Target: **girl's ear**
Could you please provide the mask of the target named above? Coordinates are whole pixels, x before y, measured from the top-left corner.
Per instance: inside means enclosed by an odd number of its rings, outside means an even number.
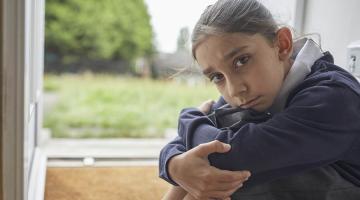
[[[283,61],[291,57],[293,48],[293,44],[292,35],[290,29],[286,27],[283,27],[278,30],[276,34],[276,46],[278,47],[278,51],[279,59]]]

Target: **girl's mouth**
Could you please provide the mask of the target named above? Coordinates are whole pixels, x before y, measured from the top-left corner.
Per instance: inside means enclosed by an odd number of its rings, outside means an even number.
[[[258,96],[254,98],[249,101],[248,101],[240,106],[240,107],[245,109],[250,108],[258,104],[261,96]]]

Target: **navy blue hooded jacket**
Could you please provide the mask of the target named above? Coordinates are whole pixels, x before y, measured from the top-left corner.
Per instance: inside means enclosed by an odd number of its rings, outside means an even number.
[[[217,128],[211,119],[195,108],[184,109],[180,114],[178,132],[178,136],[161,150],[159,163],[160,177],[175,185],[177,184],[169,176],[167,169],[167,162],[173,156],[183,153],[197,145],[215,140],[230,144],[232,148],[229,152],[223,154],[215,153],[209,156],[210,164],[218,168],[229,170],[248,170],[253,174],[244,186],[256,185],[320,167],[331,165],[342,177],[356,185],[360,186],[360,83],[350,74],[341,68],[334,65],[332,56],[328,53],[313,64],[311,73],[289,94],[284,111],[274,114],[268,121],[261,123],[247,123],[240,127],[231,128]],[[224,102],[219,101],[215,106],[221,106]]]

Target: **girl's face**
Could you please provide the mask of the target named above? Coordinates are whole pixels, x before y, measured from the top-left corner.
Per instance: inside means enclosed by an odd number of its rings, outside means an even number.
[[[292,43],[287,45],[282,39],[276,40],[272,45],[260,34],[251,35],[240,33],[229,33],[218,36],[209,36],[202,41],[195,49],[195,55],[199,64],[203,70],[203,74],[209,78],[217,87],[224,98],[231,106],[236,107],[251,108],[258,111],[264,111],[271,106],[280,89],[284,79],[289,70],[291,65],[289,57],[292,47]],[[283,46],[290,46],[285,48],[285,51]]]

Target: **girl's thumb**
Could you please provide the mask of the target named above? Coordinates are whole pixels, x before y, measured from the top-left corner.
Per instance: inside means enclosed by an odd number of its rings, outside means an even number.
[[[206,143],[200,144],[199,146],[195,147],[196,151],[195,151],[197,155],[201,156],[202,157],[207,157],[209,154],[214,153],[224,153],[228,152],[231,148],[231,147],[229,144],[223,143],[217,140],[214,140],[214,141]]]

